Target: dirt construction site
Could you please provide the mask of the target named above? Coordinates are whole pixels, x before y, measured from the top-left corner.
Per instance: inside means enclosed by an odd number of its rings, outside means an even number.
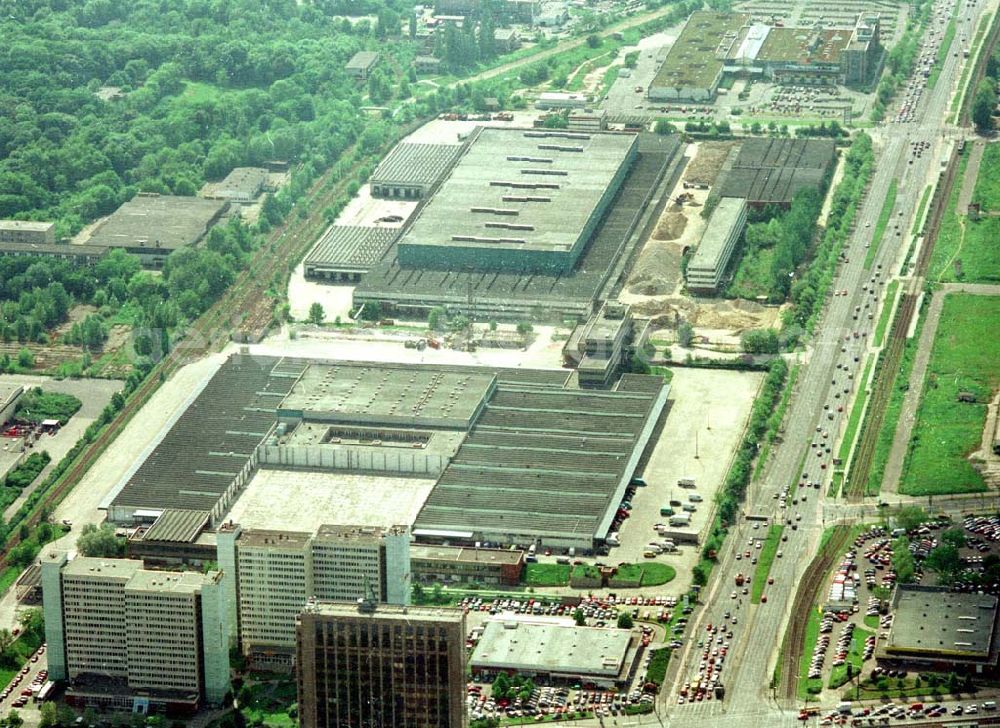
[[[677,326],[682,320],[691,323],[701,343],[721,349],[738,347],[740,335],[745,329],[780,326],[781,309],[745,300],[695,297],[684,291],[681,265],[684,254],[699,243],[707,223],[701,214],[710,190],[735,143],[730,141],[690,143],[685,152],[687,166],[650,236],[639,255],[619,300],[632,306],[635,314],[653,318],[653,338],[655,342],[669,342],[675,339]]]

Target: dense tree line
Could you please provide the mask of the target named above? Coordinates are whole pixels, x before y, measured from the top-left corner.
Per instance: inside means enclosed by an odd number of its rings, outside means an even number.
[[[998,101],[997,86],[1000,81],[1000,50],[995,49],[987,61],[984,76],[978,84],[973,99],[971,113],[973,122],[979,131],[991,131],[994,127],[993,115]]]

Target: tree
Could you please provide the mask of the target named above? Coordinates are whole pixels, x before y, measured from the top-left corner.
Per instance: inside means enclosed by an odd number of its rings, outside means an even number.
[[[443,330],[445,322],[446,310],[442,307],[433,307],[428,314],[428,328],[432,330]]]
[[[310,307],[308,314],[308,318],[309,322],[318,325],[322,324],[325,318],[325,312],[323,306],[318,302],[314,302]]]
[[[510,681],[506,673],[501,672],[497,676],[493,683],[491,692],[492,696],[495,700],[505,698],[510,687]]]
[[[675,133],[677,131],[675,126],[667,119],[658,119],[654,126],[654,132],[659,135],[667,135]]]
[[[964,548],[966,545],[966,538],[963,529],[959,528],[948,528],[941,535],[941,542],[952,546],[957,549]]]
[[[30,350],[26,348],[22,348],[19,352],[17,358],[18,366],[24,369],[30,369],[34,367],[35,360],[34,356]]]
[[[0,629],[0,655],[5,655],[13,643],[14,639],[12,632],[8,629]]]
[[[592,49],[595,49],[600,47],[602,43],[601,39],[597,34],[592,34],[586,37],[587,46]]]
[[[993,129],[993,112],[997,104],[997,96],[992,79],[984,78],[977,87],[972,106],[972,119],[978,131],[988,131]]]
[[[533,328],[532,324],[526,321],[522,321],[517,324],[516,329],[517,333],[526,336],[532,332]]]
[[[633,628],[633,620],[631,616],[628,612],[623,611],[619,615],[617,621],[617,627],[620,629],[624,629],[629,630]]]
[[[741,337],[741,345],[744,352],[754,354],[772,354],[777,353],[780,349],[780,343],[776,329],[772,328],[764,329],[750,329],[744,332]]]
[[[90,557],[99,557],[114,558],[124,556],[125,545],[124,540],[117,537],[114,528],[106,524],[99,527],[94,524],[87,524],[83,529],[77,543],[77,547],[82,555]]]
[[[41,608],[29,608],[21,611],[18,616],[18,621],[24,633],[40,637],[44,635],[44,616]]]
[[[680,345],[685,348],[689,348],[692,344],[694,337],[694,330],[692,325],[688,321],[683,321],[678,325],[677,332],[677,340]]]
[[[962,560],[958,550],[954,545],[945,544],[932,549],[925,560],[925,566],[938,574],[940,580],[946,583],[951,581],[962,570]]]
[[[586,618],[582,609],[578,607],[574,610],[573,615],[574,621],[577,626],[586,626]]]
[[[918,506],[904,506],[896,513],[895,520],[898,526],[908,532],[914,530],[928,520],[928,516],[924,510]]]
[[[913,583],[915,580],[916,566],[915,561],[909,547],[909,540],[905,537],[900,537],[893,541],[893,553],[892,560],[893,568],[896,573],[898,583]]]
[[[40,711],[40,728],[54,728],[57,724],[57,718],[56,703],[50,701],[42,704]]]

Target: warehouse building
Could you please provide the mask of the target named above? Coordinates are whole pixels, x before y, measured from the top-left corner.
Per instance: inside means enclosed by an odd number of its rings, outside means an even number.
[[[353,293],[355,308],[363,304],[379,305],[384,314],[424,318],[434,306],[475,317],[516,320],[528,317],[545,320],[588,319],[597,309],[604,289],[612,287],[638,242],[642,229],[675,173],[679,146],[678,136],[585,133],[491,128],[479,136],[402,236],[361,280]],[[589,164],[587,150],[600,150],[600,163]],[[521,139],[516,145],[505,140]]]
[[[87,242],[88,246],[109,249],[117,248],[138,256],[144,267],[160,268],[170,253],[177,249],[197,245],[228,209],[228,202],[201,198],[141,193],[125,203],[98,225]]]
[[[304,273],[307,278],[322,280],[330,282],[356,282],[376,263],[383,257],[394,241],[398,238],[400,230],[392,227],[331,225],[306,256],[304,263]]]
[[[547,684],[590,684],[604,688],[622,688],[629,685],[635,673],[640,649],[630,630],[580,626],[554,622],[538,622],[512,619],[487,621],[482,637],[474,649],[470,663],[475,681],[488,682],[501,673],[522,675]]]
[[[349,76],[361,80],[366,80],[379,61],[379,54],[371,51],[359,51],[350,59],[345,67],[345,70]]]
[[[744,139],[731,164],[724,165],[721,180],[711,194],[721,197],[744,198],[748,206],[757,209],[772,205],[788,209],[796,193],[803,189],[814,189],[824,192],[834,171],[837,152],[833,139],[773,139],[757,137]]]
[[[738,47],[740,33],[751,17],[745,14],[708,11],[698,11],[691,15],[664,59],[647,91],[648,99],[655,101],[683,101],[708,102],[715,98],[723,76],[724,60],[731,50]]]
[[[269,185],[269,174],[267,169],[256,167],[237,167],[232,170],[222,181],[212,186],[211,192],[206,197],[210,199],[224,200],[232,203],[243,204],[252,204]]]
[[[571,270],[626,176],[636,154],[636,136],[618,134],[589,134],[480,127],[434,196],[420,210],[398,243],[399,264],[405,268],[456,268],[486,272],[566,272]]]
[[[687,267],[685,279],[687,289],[691,292],[711,295],[719,293],[723,278],[738,242],[741,238],[746,225],[747,215],[747,201],[738,197],[722,197],[712,213],[698,246]]]
[[[301,728],[342,728],[346,726],[391,726],[395,728],[464,728],[469,724],[465,705],[466,685],[465,614],[460,609],[388,607],[365,601],[355,604],[317,602],[309,605],[299,616],[297,661],[298,705]]]
[[[88,267],[94,265],[108,253],[108,248],[90,245],[24,243],[12,242],[0,242],[0,256],[37,258],[41,257],[69,261],[75,265]]]
[[[34,244],[39,245],[53,245],[55,241],[55,223],[47,222],[12,220],[0,220],[0,243]]]
[[[235,625],[227,620],[223,602],[224,576],[219,570],[206,573],[150,571],[138,560],[78,557],[70,560],[66,553],[52,550],[42,556],[42,582],[49,679],[69,681],[65,700],[75,707],[115,708],[142,713],[155,711],[188,716],[204,706],[219,706],[229,690],[229,642]]]
[[[892,603],[893,622],[887,640],[881,640],[875,656],[881,666],[923,670],[991,673],[996,670],[1000,653],[998,638],[998,598],[992,594],[956,593],[942,587],[902,584],[895,587]]]
[[[622,497],[661,416],[669,389],[660,377],[624,374],[612,391],[579,389],[575,373],[566,371],[308,361],[301,359],[232,355],[137,463],[103,502],[111,521],[126,525],[153,523],[169,509],[204,512],[213,527],[231,520],[249,529],[280,529],[313,533],[320,522],[380,526],[413,525],[428,542],[526,544],[537,540],[551,546],[591,549],[604,540]]]
[[[463,148],[461,144],[425,144],[404,142],[395,146],[377,167],[369,180],[372,196],[378,198],[391,198],[413,200],[424,198],[438,185],[454,164]]]
[[[525,563],[524,552],[520,550],[454,546],[413,545],[410,549],[412,575],[415,582],[432,583],[452,583],[519,586]]]
[[[239,644],[243,653],[258,670],[290,670],[295,647],[295,619],[310,599],[352,602],[372,594],[379,602],[401,605],[409,604],[412,583],[410,576],[410,535],[407,527],[376,528],[357,526],[321,525],[313,532],[244,529],[241,525],[226,522],[217,533],[219,564],[238,576],[236,582],[227,585],[227,603],[230,615],[239,625]]]

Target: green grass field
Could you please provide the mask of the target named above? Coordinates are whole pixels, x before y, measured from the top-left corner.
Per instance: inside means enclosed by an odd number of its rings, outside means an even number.
[[[875,360],[875,356],[869,356],[861,377],[857,380],[858,394],[855,399],[845,430],[844,436],[838,453],[841,461],[846,462],[857,433],[868,396],[865,386]]]
[[[990,143],[985,146],[983,157],[972,198],[972,202],[980,205],[983,212],[989,211],[994,212],[1000,211],[1000,170],[996,169],[1000,162],[1000,144]]]
[[[865,270],[870,269],[888,224],[895,202],[897,191],[897,185],[895,180],[891,181],[874,231],[871,245],[867,252],[864,266]]]
[[[945,301],[935,339],[921,401],[901,483],[901,492],[913,495],[925,495],[981,491],[987,489],[983,479],[966,457],[980,448],[988,401],[1000,383],[1000,296],[978,296],[967,294],[950,294]],[[977,403],[957,402],[958,393],[967,391],[976,394]]]
[[[773,264],[774,254],[773,247],[751,250],[747,250],[740,260],[732,282],[727,291],[728,296],[753,300],[760,296],[768,296],[773,278],[771,272]]]
[[[751,603],[758,604],[765,588],[770,569],[775,559],[775,555],[781,544],[781,537],[784,526],[777,524],[773,524],[769,527],[768,534],[761,550],[751,586]]]
[[[676,569],[671,565],[654,562],[649,562],[640,564],[629,565],[642,571],[641,586],[646,587],[650,587],[665,584],[673,580],[676,576]]]
[[[570,565],[543,563],[527,563],[525,567],[524,581],[527,585],[537,587],[566,586],[569,581],[571,569]]]

